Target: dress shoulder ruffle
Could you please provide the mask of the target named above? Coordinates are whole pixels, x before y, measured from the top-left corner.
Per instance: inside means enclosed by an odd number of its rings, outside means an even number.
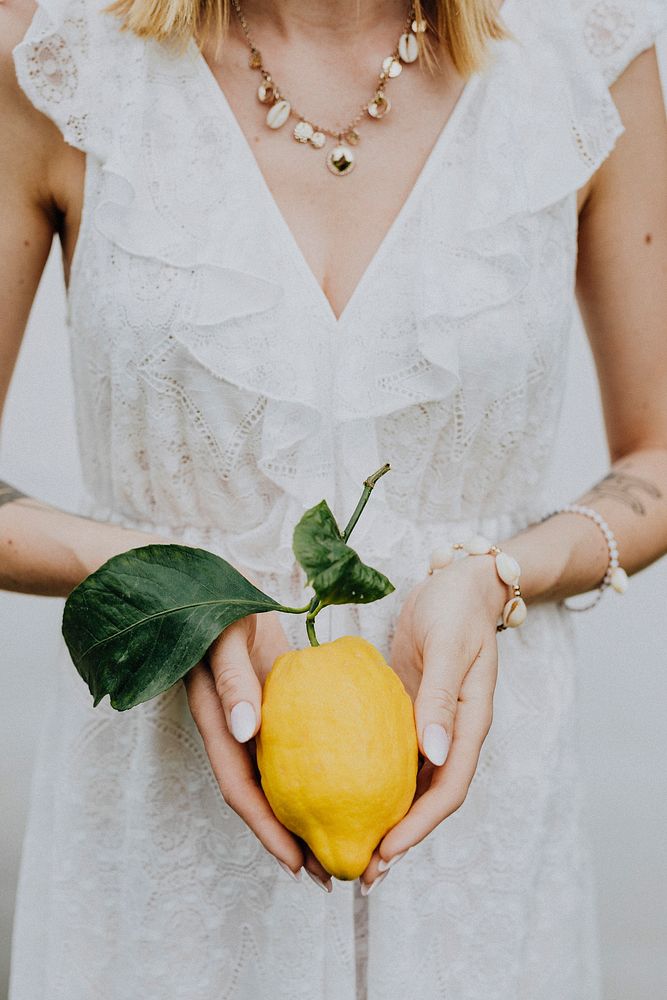
[[[54,122],[70,145],[104,159],[119,130],[123,118],[137,103],[135,98],[144,59],[145,42],[129,31],[123,31],[118,17],[103,10],[109,1],[91,0],[40,0],[25,34],[12,51],[18,83],[34,106]]]
[[[579,21],[586,46],[599,67],[608,85],[612,84],[638,55],[655,44],[657,38],[667,27],[667,0],[572,0],[576,15]]]

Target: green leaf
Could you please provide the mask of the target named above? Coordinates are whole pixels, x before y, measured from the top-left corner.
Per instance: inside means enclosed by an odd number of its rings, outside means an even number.
[[[395,588],[383,574],[362,562],[358,555],[343,539],[334,517],[326,501],[323,501],[306,511],[295,528],[293,536],[293,549],[297,559],[306,572],[309,585],[313,587],[322,605],[353,603],[370,603],[390,594]]]
[[[281,605],[257,589],[225,560],[203,549],[171,544],[152,544],[114,556],[72,591],[65,604],[62,631],[74,663],[90,690],[96,706],[107,693],[114,709],[127,710],[167,690],[194,666],[225,627],[248,614],[280,609]]]

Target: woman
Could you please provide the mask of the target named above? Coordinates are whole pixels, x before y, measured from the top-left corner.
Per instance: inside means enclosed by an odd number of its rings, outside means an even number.
[[[361,633],[389,656],[413,695],[421,753],[420,798],[381,842],[360,882],[331,884],[327,871],[273,816],[255,779],[249,748],[260,723],[261,682],[278,651],[305,642],[302,623],[263,615],[230,626],[183,685],[123,716],[91,702],[63,647],[57,692],[39,754],[17,908],[11,1000],[347,999],[592,1000],[598,995],[594,926],[573,733],[576,656],[565,598],[608,584],[617,563],[632,575],[667,551],[667,425],[664,263],[667,250],[667,136],[653,41],[665,12],[660,3],[526,0],[444,0],[410,8],[402,2],[240,0],[222,25],[220,0],[118,0],[111,13],[83,0],[45,0],[36,13],[25,0],[6,0],[0,11],[4,58],[2,80],[2,397],[54,231],[62,242],[82,456],[87,490],[77,516],[54,510],[6,484],[0,516],[1,587],[62,597],[111,555],[156,539],[202,545],[228,558],[283,601],[304,601],[304,580],[290,552],[291,530],[305,508],[326,496],[340,521],[352,511],[363,477],[387,460],[392,466],[355,534],[355,548],[396,583],[396,593],[375,605],[327,609],[319,639]],[[608,476],[579,501],[587,511],[555,513],[543,489],[564,385],[566,348],[575,302],[575,281],[602,388],[612,465]],[[521,628],[495,631],[509,592],[488,555],[466,556],[428,574],[431,552],[480,533],[518,560],[528,616]]]

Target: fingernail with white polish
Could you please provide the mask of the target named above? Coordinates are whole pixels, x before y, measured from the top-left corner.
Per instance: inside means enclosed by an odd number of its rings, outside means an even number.
[[[378,871],[383,872],[388,871],[390,868],[407,854],[407,850],[397,854],[388,861],[386,861],[381,857],[378,863]]]
[[[325,881],[306,868],[304,868],[307,875],[321,888],[328,893],[332,892],[333,887],[331,878]]]
[[[388,871],[384,871],[382,874],[378,875],[372,883],[368,884],[362,882],[360,891],[362,896],[366,896],[370,894],[374,887],[384,880],[389,873]]]
[[[247,742],[253,735],[256,727],[256,718],[254,708],[249,702],[241,701],[234,706],[231,711],[230,716],[232,734],[238,742],[243,743]]]
[[[425,727],[423,734],[423,747],[425,755],[434,765],[439,766],[445,763],[449,749],[449,739],[443,726],[435,723],[431,723]]]
[[[296,873],[285,863],[279,859],[276,859],[277,862],[284,871],[295,881],[301,881],[301,869]]]

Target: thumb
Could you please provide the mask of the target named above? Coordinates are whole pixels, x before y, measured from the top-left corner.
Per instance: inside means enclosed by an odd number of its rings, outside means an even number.
[[[415,720],[419,744],[422,754],[435,766],[442,766],[447,758],[452,740],[461,679],[459,667],[461,655],[448,648],[442,642],[431,641],[423,649],[423,672],[421,684],[415,703]]]
[[[239,743],[245,743],[255,735],[260,725],[262,690],[251,662],[248,649],[249,621],[242,619],[227,627],[209,649],[208,660],[217,693],[223,708],[228,729]]]

